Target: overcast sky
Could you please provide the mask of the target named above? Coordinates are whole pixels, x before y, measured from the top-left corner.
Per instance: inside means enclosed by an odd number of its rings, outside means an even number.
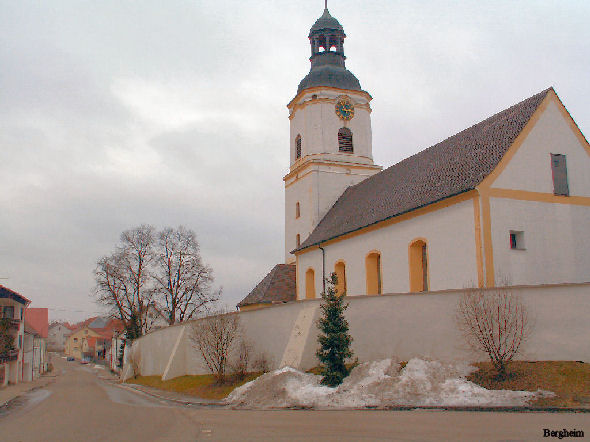
[[[122,231],[146,222],[157,227],[183,225],[197,232],[204,260],[214,268],[217,286],[223,286],[225,303],[235,306],[276,263],[283,262],[284,189],[282,179],[289,167],[289,123],[286,105],[294,96],[299,82],[309,70],[309,28],[322,13],[323,0],[48,1],[0,0],[0,278],[0,282],[32,300],[35,307],[50,307],[50,318],[81,319],[100,310],[92,299],[96,259],[112,251]],[[345,28],[347,65],[372,97],[373,151],[375,162],[386,167],[552,85],[584,133],[590,134],[590,1],[456,1],[330,0],[329,9]]]

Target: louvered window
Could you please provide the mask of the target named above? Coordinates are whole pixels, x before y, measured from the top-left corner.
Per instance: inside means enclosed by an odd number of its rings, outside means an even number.
[[[301,152],[302,140],[300,135],[297,135],[296,139],[295,140],[296,158],[297,159],[301,158]]]
[[[338,134],[339,152],[353,153],[353,135],[350,129],[344,127],[339,130]]]
[[[569,196],[569,189],[567,175],[566,156],[562,154],[551,154],[551,162],[554,190],[555,195]]]

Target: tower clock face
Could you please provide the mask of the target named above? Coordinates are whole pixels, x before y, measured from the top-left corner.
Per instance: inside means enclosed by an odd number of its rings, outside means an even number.
[[[354,115],[354,106],[350,97],[346,96],[341,96],[337,98],[335,106],[335,111],[338,117],[343,120],[351,120]]]

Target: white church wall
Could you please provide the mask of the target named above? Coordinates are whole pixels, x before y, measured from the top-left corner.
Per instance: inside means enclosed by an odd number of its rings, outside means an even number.
[[[389,294],[378,296],[350,297],[346,317],[349,322],[355,356],[362,362],[395,356],[402,360],[408,360],[413,357],[426,357],[444,360],[486,360],[486,355],[470,353],[454,323],[456,305],[463,289],[415,294]],[[535,327],[518,358],[522,360],[575,360],[590,361],[590,321],[590,283],[515,287],[512,291],[521,297],[527,306]],[[246,339],[254,346],[253,354],[265,353],[272,368],[279,368],[284,360],[298,361],[295,368],[306,370],[318,364],[315,354],[318,333],[316,323],[319,313],[320,299],[284,304],[258,310],[239,313]],[[162,375],[171,362],[176,361],[173,376],[208,373],[199,354],[190,343],[188,330],[192,322],[154,331],[138,340],[133,344],[133,353],[141,356],[142,375]],[[304,310],[313,311],[313,320],[300,321]],[[301,334],[306,337],[299,342],[295,341],[297,348],[290,348],[294,334]],[[131,377],[127,355],[123,378]],[[176,345],[178,335],[182,337],[181,345]],[[288,351],[292,358],[283,358]],[[186,327],[185,333],[180,333],[181,327]],[[299,352],[298,357],[293,357],[293,352]],[[174,349],[180,353],[175,356]]]
[[[590,236],[588,232],[590,225],[590,207],[565,204],[560,204],[532,201],[523,201],[500,198],[490,198],[492,240],[496,281],[500,284],[504,278],[511,284],[542,284],[590,281]],[[511,231],[523,232],[524,250],[511,248],[509,235]]]
[[[381,253],[382,285],[384,293],[409,291],[409,269],[408,246],[415,238],[425,238],[427,243],[430,290],[438,290],[476,286],[477,278],[473,200],[469,199],[465,201],[398,223],[332,243],[324,246],[326,257],[326,276],[333,272],[335,263],[342,259],[346,265],[346,278],[347,292],[349,296],[366,295],[366,281],[365,258],[369,252],[376,250]],[[321,293],[322,281],[322,251],[316,249],[298,256],[298,299],[305,299],[305,272],[311,267],[315,272],[317,297]]]
[[[493,183],[494,188],[514,189],[554,194],[550,154],[565,154],[570,195],[583,196],[590,196],[590,157],[568,122],[559,110],[559,105],[556,98],[549,103],[528,135],[506,167]]]

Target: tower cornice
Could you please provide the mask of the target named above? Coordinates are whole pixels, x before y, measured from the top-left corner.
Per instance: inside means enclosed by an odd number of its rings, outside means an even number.
[[[338,92],[342,94],[353,96],[361,96],[365,98],[369,102],[373,99],[371,95],[367,92],[362,90],[354,90],[331,87],[332,86],[318,86],[314,87],[305,89],[300,92],[287,104],[287,108],[290,110],[296,106],[301,98],[307,94],[313,94],[322,91],[333,91]]]

